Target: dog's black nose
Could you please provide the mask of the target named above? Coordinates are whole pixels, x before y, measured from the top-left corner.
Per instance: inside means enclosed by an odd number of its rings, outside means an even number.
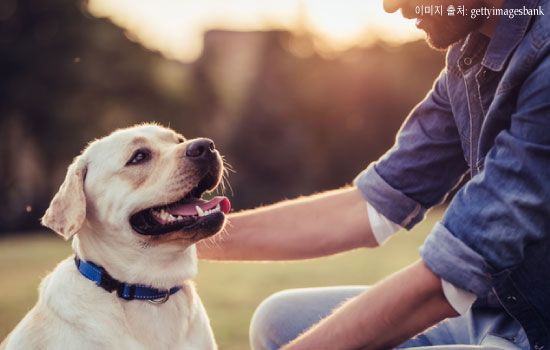
[[[215,146],[213,141],[209,139],[205,138],[200,138],[191,141],[191,142],[187,147],[186,152],[186,156],[192,158],[209,158],[213,154],[215,150]]]

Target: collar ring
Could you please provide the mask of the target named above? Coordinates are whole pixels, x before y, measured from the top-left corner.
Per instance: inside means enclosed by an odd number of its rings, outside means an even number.
[[[156,299],[147,299],[148,302],[152,304],[159,305],[164,303],[168,300],[170,296],[170,292],[167,292],[163,297]]]

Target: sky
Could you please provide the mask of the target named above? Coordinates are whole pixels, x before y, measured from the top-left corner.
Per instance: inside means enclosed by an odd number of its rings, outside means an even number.
[[[197,58],[201,54],[203,33],[208,29],[253,30],[288,29],[312,34],[316,40],[319,50],[335,52],[357,45],[364,45],[378,38],[397,43],[424,37],[422,32],[416,29],[412,21],[403,19],[399,14],[386,14],[382,8],[382,0],[89,0],[89,9],[92,14],[99,17],[109,17],[147,47],[160,51],[168,57],[188,62]]]

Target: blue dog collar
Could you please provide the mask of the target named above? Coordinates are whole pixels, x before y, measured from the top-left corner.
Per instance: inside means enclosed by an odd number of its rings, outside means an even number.
[[[110,293],[115,291],[119,297],[125,300],[146,300],[150,302],[158,304],[166,302],[171,295],[182,289],[182,286],[177,286],[173,287],[168,290],[162,290],[138,284],[130,284],[119,281],[109,275],[105,270],[105,269],[91,262],[86,261],[79,259],[75,254],[75,263],[78,270],[82,275],[91,281],[95,282],[95,284]]]

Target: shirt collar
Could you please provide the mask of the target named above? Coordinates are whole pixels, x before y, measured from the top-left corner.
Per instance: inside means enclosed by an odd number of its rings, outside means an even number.
[[[517,46],[526,34],[530,22],[533,16],[526,15],[522,16],[514,16],[514,19],[507,16],[501,16],[496,28],[495,32],[489,43],[484,57],[482,61],[482,65],[493,71],[501,71],[512,52]],[[539,0],[526,0],[519,2],[516,0],[506,0],[502,9],[510,9],[519,8],[517,4],[521,4],[521,8],[534,9]]]

